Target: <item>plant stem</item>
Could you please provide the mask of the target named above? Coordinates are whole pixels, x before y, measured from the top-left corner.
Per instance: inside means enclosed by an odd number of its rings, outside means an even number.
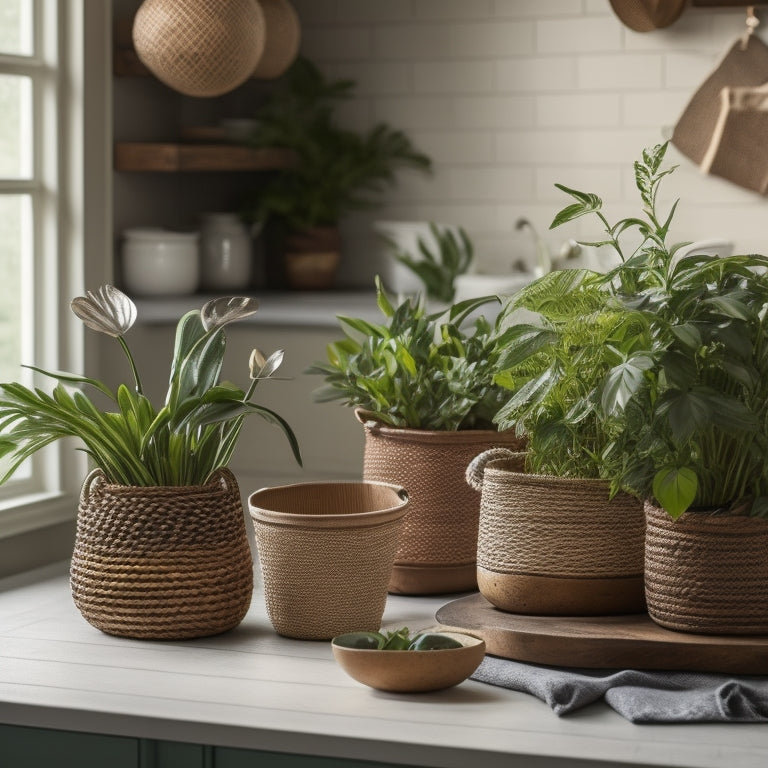
[[[130,365],[135,384],[135,389],[138,394],[143,394],[143,390],[138,370],[133,357],[127,344],[123,336],[116,336],[117,339],[121,345]]]

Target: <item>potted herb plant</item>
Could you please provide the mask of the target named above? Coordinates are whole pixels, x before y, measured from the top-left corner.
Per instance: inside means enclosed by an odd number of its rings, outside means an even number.
[[[506,392],[494,383],[495,335],[501,330],[481,315],[473,320],[469,316],[498,298],[488,297],[462,302],[440,312],[428,313],[421,295],[408,298],[394,306],[377,278],[377,301],[385,321],[379,324],[348,317],[339,318],[347,338],[328,346],[328,363],[316,363],[309,372],[325,376],[325,385],[316,392],[318,402],[338,400],[354,408],[365,429],[364,479],[388,482],[405,487],[411,498],[390,583],[390,592],[421,594],[462,591],[476,588],[476,555],[479,494],[462,482],[466,466],[475,455],[489,447],[503,445],[518,449],[522,443],[512,432],[498,432],[492,420]]]
[[[349,80],[327,80],[313,63],[304,57],[299,57],[258,112],[256,129],[248,141],[252,147],[286,147],[296,155],[293,167],[269,175],[247,204],[248,216],[253,220],[267,223],[284,256],[285,279],[294,288],[326,288],[333,284],[338,264],[341,244],[338,227],[343,215],[350,211],[372,206],[384,191],[395,183],[395,172],[403,167],[425,171],[431,168],[431,160],[415,148],[403,132],[381,122],[362,134],[345,128],[338,123],[335,111],[337,103],[351,96],[355,83]]]
[[[492,450],[477,457],[468,470],[467,480],[482,493],[478,548],[478,586],[483,595],[498,608],[516,613],[568,615],[627,613],[643,610],[643,506],[627,493],[612,493],[603,454],[613,445],[629,438],[602,417],[601,394],[604,377],[615,364],[614,340],[633,340],[639,330],[632,317],[610,306],[610,294],[600,275],[584,270],[566,270],[546,274],[509,299],[502,313],[509,327],[497,340],[495,382],[512,391],[494,418],[501,429],[514,428],[529,441],[524,455]],[[520,310],[526,310],[526,322],[511,322]]]
[[[94,466],[81,492],[71,573],[73,599],[87,621],[109,634],[145,638],[184,638],[214,634],[233,628],[242,620],[250,604],[253,582],[251,554],[245,531],[242,503],[234,475],[226,469],[247,415],[256,414],[282,429],[300,463],[299,447],[290,426],[276,413],[252,401],[257,383],[274,375],[284,355],[280,350],[266,358],[255,348],[249,361],[250,383],[247,391],[219,379],[226,346],[225,326],[256,313],[259,304],[252,298],[224,298],[210,301],[200,310],[187,313],[178,321],[167,397],[159,409],[147,398],[125,336],[136,320],[136,307],[127,295],[109,285],[72,301],[72,311],[90,328],[115,338],[125,352],[133,380],[114,391],[99,380],[80,375],[33,369],[59,382],[50,394],[15,383],[0,383],[0,454],[12,460],[4,482],[26,458],[58,438],[76,437]],[[109,403],[102,410],[88,391]]]
[[[768,631],[768,469],[765,457],[768,450],[768,259],[760,255],[715,256],[693,253],[680,256],[682,244],[667,245],[667,235],[677,204],[663,217],[657,210],[658,183],[675,168],[662,168],[666,144],[647,150],[634,168],[643,203],[643,217],[626,219],[609,226],[599,197],[565,189],[577,200],[560,221],[588,214],[597,216],[605,229],[606,239],[618,252],[623,263],[606,276],[615,306],[644,332],[614,340],[615,359],[601,386],[602,417],[617,431],[632,437],[628,444],[609,445],[604,456],[616,487],[624,487],[646,500],[645,582],[650,616],[660,624],[674,629],[710,633],[764,633]],[[633,253],[625,254],[619,237],[634,229],[643,242]]]

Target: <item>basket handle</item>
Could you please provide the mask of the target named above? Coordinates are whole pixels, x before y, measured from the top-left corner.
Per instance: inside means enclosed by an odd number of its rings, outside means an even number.
[[[492,461],[499,459],[506,459],[511,458],[516,455],[516,452],[504,447],[496,447],[487,450],[475,457],[470,463],[467,468],[465,476],[467,482],[475,491],[481,491],[483,486],[484,472],[487,464]]]
[[[219,467],[210,475],[209,482],[218,484],[226,491],[227,491],[239,500],[240,498],[240,492],[238,483],[234,474],[228,467]]]
[[[84,499],[89,498],[97,493],[101,485],[105,484],[106,480],[106,476],[102,469],[98,468],[95,468],[87,475],[83,483],[81,491],[81,497]]]

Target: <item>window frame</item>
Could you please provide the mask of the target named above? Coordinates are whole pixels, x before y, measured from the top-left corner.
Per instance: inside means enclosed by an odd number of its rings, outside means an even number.
[[[92,371],[99,358],[95,342],[87,341],[81,325],[69,311],[69,300],[84,291],[86,273],[90,285],[111,280],[112,217],[111,210],[111,2],[89,4],[86,14],[86,0],[30,0],[35,4],[34,47],[32,57],[0,55],[0,71],[24,73],[33,68],[33,132],[35,143],[32,180],[0,180],[1,192],[33,190],[36,210],[42,224],[35,226],[33,273],[26,300],[34,299],[31,346],[35,364],[50,370]],[[55,559],[71,551],[72,539],[52,543],[51,532],[63,525],[73,531],[79,488],[87,468],[86,456],[67,441],[58,441],[34,458],[32,482],[10,482],[0,497],[0,576],[12,571],[3,568],[3,550],[11,552],[15,571]],[[17,540],[31,551],[21,554],[10,549]],[[46,552],[33,553],[36,532]],[[34,384],[50,390],[51,381],[41,376]]]

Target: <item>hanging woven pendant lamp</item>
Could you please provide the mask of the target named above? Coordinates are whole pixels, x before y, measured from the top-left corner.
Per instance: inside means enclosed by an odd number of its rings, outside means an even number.
[[[289,0],[259,0],[265,17],[266,33],[266,40],[264,52],[253,73],[253,77],[260,79],[274,79],[283,74],[292,64],[299,52],[301,33],[299,17]]]
[[[145,0],[136,13],[133,28],[133,40],[138,57],[156,77],[170,87],[187,95],[199,97],[213,97],[229,92],[247,80],[257,67],[265,48],[265,20],[263,11],[257,0]]]

